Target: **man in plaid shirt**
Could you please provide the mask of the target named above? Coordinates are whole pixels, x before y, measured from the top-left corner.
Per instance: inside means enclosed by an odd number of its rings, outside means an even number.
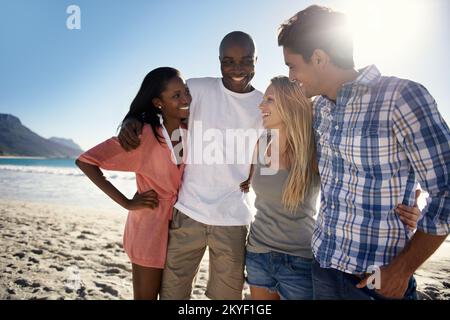
[[[326,7],[312,6],[298,13],[281,26],[277,42],[283,47],[284,56],[291,80],[300,82],[308,97],[318,96],[314,103],[314,125],[321,184],[321,205],[312,241],[314,256],[313,272],[314,294],[316,299],[350,299],[417,298],[413,273],[442,243],[450,231],[450,130],[438,111],[435,100],[422,85],[408,80],[382,76],[374,65],[358,71],[354,69],[352,40],[345,28],[345,16]],[[415,233],[410,233],[394,210],[397,205],[414,206],[416,181],[430,194]],[[377,290],[372,290],[372,270],[379,270]]]

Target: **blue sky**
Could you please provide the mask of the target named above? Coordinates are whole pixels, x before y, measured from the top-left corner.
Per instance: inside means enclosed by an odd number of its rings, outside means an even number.
[[[327,5],[347,13],[354,25],[355,41],[355,60],[358,68],[374,62],[384,74],[412,79],[425,85],[437,101],[444,119],[450,124],[449,92],[450,72],[448,55],[450,34],[450,1],[442,0],[392,1],[331,0],[327,1],[249,0],[120,1],[116,0],[0,0],[0,112],[17,115],[27,127],[44,137],[57,136],[73,139],[86,149],[115,134],[119,125],[147,72],[156,67],[165,65],[179,68],[185,77],[220,76],[218,57],[218,46],[224,35],[233,30],[246,31],[254,37],[258,48],[258,60],[254,85],[263,91],[272,76],[288,73],[282,58],[282,51],[276,44],[277,27],[296,12],[313,3]],[[66,8],[73,3],[81,8],[81,30],[67,30],[66,25]]]

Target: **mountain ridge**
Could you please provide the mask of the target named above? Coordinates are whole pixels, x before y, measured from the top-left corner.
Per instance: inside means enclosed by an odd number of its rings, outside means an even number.
[[[83,151],[73,140],[69,139],[53,137],[49,139],[43,138],[22,124],[21,120],[16,116],[9,114],[0,114],[0,155],[7,156],[28,156],[35,157],[58,158],[77,158]]]

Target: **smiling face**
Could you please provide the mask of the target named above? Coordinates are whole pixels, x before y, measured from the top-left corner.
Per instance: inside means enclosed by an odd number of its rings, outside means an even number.
[[[320,58],[313,57],[309,63],[306,63],[301,55],[292,51],[288,48],[284,46],[283,51],[285,62],[289,69],[289,80],[298,82],[301,85],[305,94],[309,98],[321,94],[321,90],[319,85],[320,81],[320,75],[319,71],[314,62],[319,61],[320,64]]]
[[[241,93],[249,92],[253,89],[250,83],[255,73],[255,65],[256,59],[254,47],[248,43],[236,43],[234,44],[230,44],[224,47],[221,53],[220,59],[222,76],[223,76],[223,83],[226,88],[234,92]]]
[[[165,119],[169,118],[184,119],[189,116],[189,106],[192,100],[189,90],[183,80],[179,77],[175,77],[168,81],[166,88],[161,94],[159,98],[155,98],[153,101],[154,105],[158,107],[161,107],[161,111]]]
[[[273,85],[269,85],[265,92],[263,99],[259,107],[261,111],[262,116],[263,120],[263,125],[265,129],[280,129],[283,125],[280,114],[278,111],[276,104],[277,102],[275,96],[275,90]]]

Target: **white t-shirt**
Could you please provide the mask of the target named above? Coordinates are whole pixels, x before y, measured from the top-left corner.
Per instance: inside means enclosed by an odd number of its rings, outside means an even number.
[[[239,184],[248,178],[253,152],[256,142],[263,130],[261,114],[258,107],[262,100],[263,94],[257,90],[242,94],[233,92],[224,87],[221,78],[199,78],[187,80],[187,84],[193,98],[190,108],[185,158],[186,164],[183,180],[175,207],[179,210],[193,219],[204,224],[220,226],[235,226],[248,225],[251,221],[252,216],[250,211],[253,205],[249,203],[248,195],[240,191]]]

